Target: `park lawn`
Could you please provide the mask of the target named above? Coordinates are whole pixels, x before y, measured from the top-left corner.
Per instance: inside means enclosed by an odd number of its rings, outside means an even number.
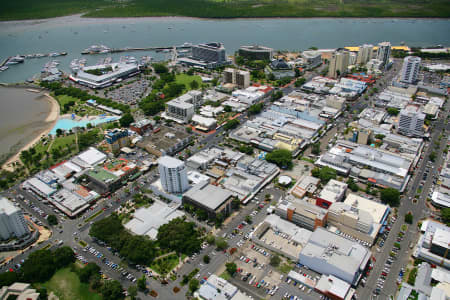
[[[197,81],[199,88],[201,87],[202,83],[201,77],[197,75],[178,74],[175,79],[175,83],[179,84],[183,84],[185,85],[187,90],[191,90],[190,83],[195,80],[196,81]]]
[[[281,272],[286,274],[290,272],[293,268],[292,266],[286,263],[284,263],[278,267],[278,270]]]
[[[159,274],[167,274],[178,265],[179,261],[179,257],[174,254],[157,260],[153,262],[150,266],[151,269],[155,271]]]
[[[62,148],[67,146],[65,145],[67,145],[71,146],[75,144],[75,134],[71,134],[71,135],[56,137],[53,143],[52,148],[53,149],[57,149],[60,147]]]
[[[96,109],[93,107],[87,105],[79,99],[71,96],[65,95],[57,95],[56,98],[60,106],[61,112],[63,114],[69,114],[73,113],[77,115],[82,117],[85,116],[90,116],[103,114],[104,112]],[[64,110],[64,105],[70,102],[70,101],[74,101],[76,103],[67,110]]]
[[[71,300],[75,299],[80,300],[101,300],[102,298],[100,295],[90,291],[89,289],[89,285],[80,282],[78,276],[67,267],[62,269],[58,270],[50,280],[42,284],[43,286],[47,288],[49,292],[52,291],[58,296],[60,300]]]
[[[231,275],[226,271],[224,271],[219,277],[223,278],[223,279],[227,280],[231,279]]]

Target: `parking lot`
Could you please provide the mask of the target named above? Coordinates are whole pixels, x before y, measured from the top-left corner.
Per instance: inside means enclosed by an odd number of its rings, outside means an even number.
[[[121,83],[110,88],[105,89],[103,92],[105,96],[115,101],[123,103],[129,105],[135,105],[141,99],[145,96],[148,89],[149,89],[150,81],[146,79],[140,79],[135,77],[126,80]]]

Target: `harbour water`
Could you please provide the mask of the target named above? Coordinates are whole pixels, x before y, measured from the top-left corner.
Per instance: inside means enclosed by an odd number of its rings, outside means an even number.
[[[303,19],[246,19],[214,20],[177,17],[151,18],[93,19],[70,16],[45,20],[0,22],[0,60],[19,54],[24,55],[29,54],[67,51],[68,55],[54,58],[50,57],[27,59],[22,63],[10,66],[8,70],[0,73],[0,82],[12,83],[24,81],[39,73],[44,65],[51,60],[57,59],[60,63],[58,68],[69,73],[70,62],[74,59],[83,57],[87,59],[87,65],[97,63],[99,59],[111,56],[116,60],[126,54],[139,58],[145,55],[151,56],[157,60],[165,59],[167,54],[143,51],[112,54],[92,55],[81,56],[81,52],[92,44],[103,44],[112,48],[139,47],[155,47],[180,45],[186,42],[193,43],[216,41],[223,42],[229,54],[233,54],[241,45],[259,44],[282,50],[303,50],[313,46],[321,48],[333,48],[385,41],[389,41],[394,45],[399,45],[403,42],[411,46],[450,45],[450,19],[326,19],[319,18]],[[0,156],[12,151],[17,151],[49,126],[45,121],[50,111],[50,105],[44,98],[24,89],[0,87]]]
[[[46,53],[67,51],[69,55],[56,58],[61,62],[59,66],[62,70],[69,71],[69,64],[73,59],[82,57],[81,51],[93,44],[103,44],[112,48],[163,46],[181,45],[186,42],[195,43],[214,41],[223,42],[229,54],[233,54],[241,45],[258,44],[284,50],[302,50],[314,46],[321,48],[333,48],[385,41],[390,41],[394,46],[404,42],[409,46],[450,45],[450,19],[338,19],[334,18],[288,19],[245,19],[217,20],[176,17],[149,18],[99,19],[90,19],[77,16],[70,16],[46,20],[28,21],[0,22],[0,59],[19,54]],[[40,72],[45,63],[55,58],[26,59],[25,63],[12,66],[6,71],[0,73],[0,82],[22,82]],[[125,54],[132,55],[138,58],[147,54],[157,59],[165,59],[165,53],[137,52],[82,56],[88,59],[87,64],[93,64],[103,57],[112,56],[116,60]]]
[[[43,95],[28,91],[24,88],[4,87],[0,87],[0,158],[3,160],[8,154],[16,152],[40,134],[51,125],[46,120],[50,112],[51,106],[47,99]]]

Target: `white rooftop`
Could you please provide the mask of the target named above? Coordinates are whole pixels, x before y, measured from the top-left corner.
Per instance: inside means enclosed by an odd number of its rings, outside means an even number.
[[[319,280],[315,288],[324,293],[330,293],[337,296],[342,299],[346,299],[345,298],[350,289],[350,284],[332,275],[322,275]]]
[[[163,202],[158,200],[154,200],[156,201],[148,208],[144,207],[139,208],[134,214],[132,220],[125,224],[125,228],[138,235],[147,235],[152,239],[156,239],[159,227],[178,217],[181,217],[185,214],[182,212],[177,210],[179,204],[173,206],[169,206]]]
[[[107,156],[103,153],[96,149],[92,147],[89,148],[89,149],[83,152],[76,157],[78,158],[87,164],[91,166],[94,166],[106,160]]]
[[[389,209],[388,206],[357,195],[352,193],[350,193],[347,197],[344,202],[346,204],[367,212],[371,214],[374,222],[381,224],[384,217]]]
[[[180,160],[170,156],[163,156],[158,159],[158,164],[165,166],[163,167],[172,168],[176,168],[180,167],[184,165],[184,162]]]
[[[17,211],[19,211],[19,209],[11,203],[8,199],[4,197],[0,197],[0,213],[5,213],[6,215],[10,215],[16,212]]]

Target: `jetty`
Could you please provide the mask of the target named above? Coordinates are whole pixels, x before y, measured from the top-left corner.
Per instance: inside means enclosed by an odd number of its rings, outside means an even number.
[[[170,51],[174,49],[189,49],[192,47],[190,46],[167,46],[165,47],[133,47],[119,48],[106,50],[100,51],[102,52],[96,51],[90,51],[86,50],[81,52],[82,55],[105,54],[106,53],[117,53],[133,51],[154,51],[158,52],[165,51]]]

